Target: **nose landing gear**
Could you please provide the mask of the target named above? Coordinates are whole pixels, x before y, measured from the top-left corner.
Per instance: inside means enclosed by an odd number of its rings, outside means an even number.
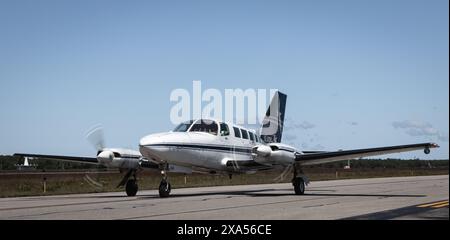
[[[162,177],[163,177],[160,183],[159,188],[159,196],[162,198],[169,197],[171,190],[171,185],[167,179],[167,175],[165,171],[161,171]]]

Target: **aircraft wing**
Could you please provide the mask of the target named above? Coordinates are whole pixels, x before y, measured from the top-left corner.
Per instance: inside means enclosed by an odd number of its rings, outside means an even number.
[[[301,165],[312,165],[345,160],[380,155],[411,151],[418,150],[425,150],[426,154],[430,148],[435,148],[440,147],[434,143],[422,143],[420,144],[414,144],[382,147],[362,149],[349,150],[345,150],[326,152],[309,153],[297,154],[295,160]]]
[[[12,156],[25,157],[33,158],[37,159],[54,160],[60,161],[75,162],[80,163],[97,165],[101,165],[95,157],[82,157],[72,156],[50,155],[30,154],[22,153],[16,153]],[[159,169],[159,164],[156,163],[152,161],[146,160],[140,162],[139,166],[143,168],[152,169]]]
[[[16,153],[12,156],[25,157],[41,159],[46,159],[64,161],[74,162],[81,163],[92,164],[99,165],[97,158],[93,157],[84,157],[68,156],[48,155],[32,154],[20,153]]]

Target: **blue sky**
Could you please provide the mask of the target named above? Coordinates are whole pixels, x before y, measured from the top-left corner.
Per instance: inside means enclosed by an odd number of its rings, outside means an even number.
[[[221,90],[228,88],[277,88],[288,95],[287,109],[288,127],[284,134],[285,141],[301,148],[333,150],[372,147],[433,141],[440,144],[441,148],[426,156],[421,152],[397,154],[392,157],[411,158],[448,159],[449,93],[449,17],[447,0],[345,1],[74,1],[0,1],[0,154],[19,152],[83,155],[93,155],[95,151],[85,139],[85,132],[94,125],[100,123],[104,126],[107,146],[137,148],[138,140],[146,134],[173,129],[169,114],[174,103],[169,101],[170,92],[177,88],[192,89],[192,80],[201,80],[203,88],[215,88]]]

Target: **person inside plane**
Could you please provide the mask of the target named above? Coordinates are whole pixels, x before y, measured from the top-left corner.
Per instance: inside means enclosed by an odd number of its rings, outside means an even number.
[[[215,135],[217,135],[218,131],[218,125],[215,121],[202,119],[200,119],[196,121],[192,127],[191,126],[190,132],[204,132],[209,133]]]
[[[221,136],[228,136],[230,134],[228,126],[226,123],[221,122],[220,125],[221,132]]]

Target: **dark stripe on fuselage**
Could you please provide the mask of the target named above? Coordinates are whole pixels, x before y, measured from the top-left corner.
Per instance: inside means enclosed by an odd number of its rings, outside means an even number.
[[[237,161],[229,160],[231,161],[227,161],[226,166],[229,167],[265,167],[267,168],[269,166],[263,165],[253,160],[245,160]]]
[[[140,156],[121,156],[117,158],[126,159],[138,159],[138,160],[142,157]]]
[[[251,153],[251,148],[243,148],[228,146],[208,145],[187,144],[171,144],[167,143],[169,144],[153,144],[145,145],[143,146],[154,147],[172,147],[183,148],[207,150],[232,152],[247,153]]]
[[[286,151],[289,152],[294,153],[297,151],[290,149],[284,148],[280,148],[278,150]]]

